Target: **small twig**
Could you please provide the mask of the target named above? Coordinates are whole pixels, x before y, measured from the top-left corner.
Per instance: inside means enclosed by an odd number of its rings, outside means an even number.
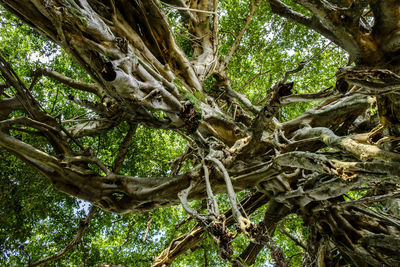
[[[11,96],[4,91],[6,89],[10,87],[11,86],[5,85],[0,85],[0,94],[8,98],[9,98],[13,97]]]
[[[243,27],[235,38],[235,41],[232,46],[231,49],[226,56],[223,65],[226,67],[234,54],[238,48],[245,32],[249,26],[250,25],[251,17],[252,19],[254,13],[260,5],[262,1],[263,0],[258,0],[257,3],[254,4],[252,0],[251,4],[250,11],[248,15],[247,16],[246,21]]]
[[[193,148],[197,147],[196,142],[193,140],[195,139],[193,139],[181,130],[180,129],[176,129],[174,130],[178,133],[188,141],[192,147],[195,147]]]
[[[0,125],[4,127],[7,127],[16,124],[21,124],[25,126],[29,125],[30,126],[36,129],[41,130],[56,132],[58,132],[57,129],[49,125],[33,119],[31,119],[27,117],[16,117],[18,118],[13,118],[6,120],[0,122]]]
[[[68,120],[66,120],[62,121],[62,124],[70,122],[75,122],[75,120],[79,119],[91,113],[93,113],[93,111],[89,111],[89,112],[76,116]],[[91,119],[85,119],[87,121]]]
[[[64,120],[61,122],[62,124],[73,123],[85,122],[89,122],[93,120],[94,119],[89,118],[91,119],[87,118],[89,119],[74,119]]]
[[[118,219],[111,222],[113,224],[118,223],[124,220],[124,217],[122,217]]]
[[[252,0],[250,10],[245,22],[245,24],[235,38],[235,41],[227,55],[222,65],[224,65],[226,67],[229,63],[234,53],[235,53],[239,46],[245,32],[249,26],[250,23],[253,15],[254,13],[262,2],[262,0],[258,0],[255,4]]]
[[[279,82],[284,83],[285,83],[290,76],[298,72],[299,72],[309,63],[316,57],[322,53],[322,52],[328,48],[328,46],[333,42],[330,42],[322,48],[308,59],[304,61],[299,62],[297,67],[295,69],[287,71],[284,76],[284,78]]]
[[[206,247],[203,247],[204,259],[204,267],[208,267],[209,265],[208,266],[207,252]]]
[[[77,233],[71,242],[67,244],[65,248],[49,257],[43,259],[28,265],[29,267],[38,266],[51,261],[58,259],[64,255],[76,245],[79,243],[87,227],[92,219],[98,208],[96,206],[92,206],[89,211],[88,215],[85,219],[80,221]]]
[[[132,231],[133,226],[136,224],[136,221],[132,220],[129,224],[128,226],[128,230],[125,240],[125,242],[119,246],[119,250],[120,249],[129,242],[130,236],[130,235]]]
[[[85,151],[85,149],[81,143],[68,132],[66,128],[61,125],[61,120],[58,125],[58,126],[67,136],[69,138],[82,150],[80,151]]]
[[[150,217],[147,223],[147,225],[145,235],[143,239],[143,242],[145,242],[147,238],[151,222],[153,218],[154,217]]]
[[[114,0],[110,0],[110,3],[112,7],[113,14],[112,15],[114,19],[116,19],[117,13]]]
[[[227,91],[224,91],[220,94],[219,94],[217,98],[215,98],[215,103],[223,94]]]
[[[106,175],[110,175],[111,173],[107,166],[96,157],[93,155],[93,151],[90,149],[89,149],[84,152],[91,154],[88,156],[81,155],[75,156],[66,156],[64,157],[64,161],[71,163],[76,162],[84,162],[94,164],[98,166],[100,170],[104,172]]]
[[[275,266],[280,267],[289,267],[289,265],[286,261],[283,254],[282,250],[278,247],[274,245],[274,242],[272,238],[267,231],[265,234],[269,241],[263,242],[266,247],[271,251],[271,257],[275,262]]]
[[[230,35],[231,36],[235,39],[237,37],[235,35],[232,31],[224,30],[219,31],[224,34],[225,34],[225,33]]]
[[[290,261],[291,262],[293,258],[304,254],[301,252],[294,254],[289,257],[288,262],[290,265]]]
[[[175,230],[177,230],[184,224],[191,220],[192,218],[193,217],[189,216],[187,218],[179,222],[175,225]]]
[[[53,102],[52,107],[49,113],[52,114],[54,110],[56,103],[58,99],[59,91],[59,87],[57,87],[56,96],[54,101]]]
[[[34,71],[34,76],[32,80],[31,84],[28,89],[30,91],[32,91],[33,88],[36,84],[38,80],[41,75],[41,72],[40,71],[36,71],[35,73]]]
[[[231,102],[227,110],[227,113],[229,113],[230,109],[232,105],[232,104]]]
[[[184,161],[188,156],[191,153],[192,149],[189,145],[184,152],[171,162],[171,175],[173,176],[178,174],[184,162]]]
[[[245,88],[256,79],[259,77],[264,75],[272,71],[270,70],[268,70],[264,72],[260,72],[255,75],[250,79],[243,84],[242,88]]]

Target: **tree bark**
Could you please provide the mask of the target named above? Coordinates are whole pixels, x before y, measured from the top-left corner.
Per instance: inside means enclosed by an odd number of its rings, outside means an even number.
[[[192,233],[177,239],[157,260],[154,265],[167,264],[198,242],[203,231],[209,231],[217,241],[221,255],[235,264],[240,264],[238,259],[232,259],[230,230],[226,227],[235,220],[252,243],[239,257],[246,263],[251,265],[266,242],[265,233],[272,237],[276,224],[290,212],[298,213],[310,229],[309,254],[319,267],[339,262],[360,266],[396,265],[400,260],[400,222],[398,218],[366,207],[358,201],[343,204],[345,193],[361,186],[377,187],[387,184],[389,189],[379,193],[394,203],[398,202],[395,185],[400,183],[399,142],[400,129],[399,60],[400,3],[396,1],[336,1],[302,0],[297,1],[311,16],[300,13],[278,0],[268,0],[272,12],[313,29],[347,51],[354,66],[338,70],[336,91],[305,95],[291,95],[292,84],[286,81],[295,71],[286,73],[283,80],[273,85],[271,98],[262,106],[255,105],[244,95],[232,90],[227,72],[229,63],[261,2],[253,2],[245,23],[228,55],[223,59],[218,52],[218,1],[161,1],[179,8],[183,24],[195,38],[192,44],[193,55],[190,60],[178,45],[159,1],[37,0],[0,0],[3,6],[67,51],[87,72],[94,81],[93,85],[76,81],[50,70],[39,70],[35,75],[44,75],[76,89],[99,97],[100,102],[84,101],[69,95],[69,100],[96,113],[96,120],[64,128],[61,121],[43,111],[29,89],[16,74],[5,59],[1,56],[0,71],[5,83],[0,89],[10,86],[16,89],[16,95],[0,99],[0,146],[47,176],[60,191],[91,202],[104,210],[117,213],[142,213],[153,209],[207,198],[215,204],[205,218],[186,207],[203,227],[194,229]],[[151,128],[174,130],[189,140],[191,148],[197,156],[192,170],[167,177],[135,177],[117,174],[138,124]],[[126,121],[130,126],[113,167],[105,165],[90,148],[82,145],[79,138],[96,136]],[[260,199],[270,199],[263,225],[252,224],[237,201],[235,193],[246,189],[257,190]],[[323,98],[321,104],[292,120],[281,123],[276,118],[281,107],[290,103]],[[44,137],[51,148],[51,153],[43,151],[11,135],[10,130],[19,126],[29,127]],[[347,135],[350,129],[356,129],[355,123],[376,100],[379,114],[379,127]],[[219,214],[212,193],[219,194],[228,190],[233,216],[227,220]],[[225,96],[220,100],[203,89],[205,80],[214,76],[214,89]],[[222,108],[220,101],[237,107],[232,114]],[[10,119],[9,114],[17,109],[26,115]],[[164,113],[164,118],[156,117],[155,111]],[[242,112],[241,117],[235,115],[238,108]]]

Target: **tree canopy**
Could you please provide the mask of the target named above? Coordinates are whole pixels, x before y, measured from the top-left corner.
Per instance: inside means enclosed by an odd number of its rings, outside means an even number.
[[[0,263],[9,266],[65,265],[184,266],[264,266],[270,263],[280,266],[400,266],[400,60],[400,2],[372,0],[131,0],[0,0],[0,226]]]

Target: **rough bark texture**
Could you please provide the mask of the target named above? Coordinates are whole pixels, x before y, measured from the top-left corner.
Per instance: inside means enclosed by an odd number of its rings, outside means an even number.
[[[361,201],[345,202],[344,193],[368,185],[370,197],[397,192],[396,184],[400,184],[400,99],[399,94],[400,2],[392,0],[335,1],[301,0],[295,1],[310,11],[311,17],[296,12],[279,0],[268,0],[273,12],[315,30],[347,51],[356,66],[338,70],[336,91],[309,95],[290,95],[290,86],[285,80],[272,87],[273,93],[264,106],[254,105],[243,95],[232,90],[225,71],[244,33],[239,33],[232,49],[223,60],[218,55],[218,33],[217,1],[161,1],[169,5],[177,6],[190,34],[194,36],[192,60],[188,59],[175,41],[160,2],[155,0],[140,1],[56,0],[0,0],[3,6],[50,39],[67,50],[94,79],[95,84],[84,84],[49,70],[39,70],[36,75],[45,75],[74,88],[97,95],[103,102],[93,103],[81,101],[71,96],[70,100],[98,113],[99,119],[65,128],[58,119],[46,114],[6,61],[1,57],[0,70],[7,86],[12,86],[18,92],[13,97],[0,97],[0,145],[48,177],[59,190],[90,202],[107,211],[119,213],[140,213],[161,207],[182,203],[200,225],[193,232],[176,240],[154,261],[154,266],[166,265],[201,240],[200,233],[208,230],[218,243],[220,255],[237,265],[243,264],[233,258],[229,244],[234,235],[226,227],[235,221],[252,242],[240,256],[242,261],[251,264],[263,246],[271,247],[269,239],[279,221],[290,212],[300,214],[312,234],[308,243],[309,264],[320,266],[348,263],[357,266],[398,266],[400,262],[400,213],[394,209],[392,214],[378,212]],[[191,148],[199,159],[192,170],[175,176],[142,178],[119,175],[118,170],[138,124],[153,128],[174,130],[191,135]],[[90,149],[82,146],[79,139],[85,136],[94,136],[125,121],[132,125],[113,167],[105,166]],[[237,204],[235,193],[245,189],[257,189],[253,204],[243,204],[248,214],[255,207],[270,201],[264,223],[256,225],[248,220]],[[326,99],[319,106],[288,122],[280,123],[274,118],[283,105],[310,99]],[[50,155],[10,135],[10,129],[19,125],[32,128],[46,139],[54,153]],[[227,191],[232,205],[232,216],[219,214],[213,195]],[[187,205],[188,199],[210,199],[208,215],[199,215]],[[202,89],[205,78],[215,76],[214,88],[228,96],[223,100],[217,100]],[[379,124],[368,123],[361,115],[376,101],[379,113]],[[239,104],[243,117],[226,112],[221,106],[226,102]],[[244,27],[245,31],[261,2],[253,2]],[[399,196],[393,193],[381,203],[389,207]],[[15,110],[23,110],[27,116],[10,119],[9,114]],[[164,112],[166,118],[160,119],[152,114],[155,110]],[[274,260],[284,266],[277,251]],[[326,152],[325,147],[333,148],[335,152]],[[99,172],[94,171],[89,165],[96,165]]]

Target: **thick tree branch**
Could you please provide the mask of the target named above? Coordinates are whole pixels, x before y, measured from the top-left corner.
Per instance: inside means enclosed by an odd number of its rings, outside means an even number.
[[[189,187],[185,189],[178,193],[178,198],[179,198],[182,205],[182,206],[186,212],[205,228],[207,227],[211,220],[210,216],[208,215],[199,214],[196,210],[189,206],[188,201],[188,196],[191,190],[191,189],[195,187],[195,182],[191,181]]]
[[[297,102],[316,101],[320,101],[325,100],[331,97],[336,92],[333,90],[328,90],[332,88],[330,87],[322,91],[316,93],[302,94],[295,94],[287,96],[281,97],[280,101],[282,105],[288,105]]]
[[[359,86],[366,89],[360,92],[373,95],[381,95],[394,92],[400,90],[400,76],[389,70],[385,69],[374,69],[366,68],[366,69],[350,67],[346,67],[338,70],[337,75],[338,82],[345,81],[349,84]]]
[[[110,129],[114,126],[120,123],[120,121],[118,120],[112,120],[105,118],[98,118],[100,119],[96,119],[88,120],[87,122],[75,125],[67,128],[66,131],[74,138],[79,138],[85,136],[97,136],[102,133],[102,132]]]
[[[19,110],[23,110],[24,108],[23,102],[22,101],[19,97],[15,96],[12,97],[3,99],[0,99],[0,120],[4,118],[4,119],[8,117],[8,116],[12,111]]]
[[[257,114],[260,110],[260,108],[252,104],[250,100],[244,95],[232,89],[231,88],[230,84],[229,82],[225,88],[225,89],[228,95],[237,99],[247,108],[252,112],[255,114]]]
[[[317,137],[327,145],[336,148],[349,152],[355,156],[363,161],[366,161],[370,159],[378,159],[386,161],[400,161],[400,154],[382,150],[376,146],[372,145],[364,144],[359,143],[348,137],[339,137],[334,134],[330,129],[319,127],[314,128],[306,127],[301,129],[296,132],[296,138],[306,138]]]
[[[97,84],[91,84],[78,81],[63,75],[55,71],[50,70],[43,68],[41,69],[36,70],[36,74],[47,76],[56,80],[71,87],[79,90],[88,92],[93,93],[101,97],[103,94],[101,87]]]
[[[24,156],[24,157],[39,161],[46,165],[48,165],[50,168],[59,169],[58,163],[58,159],[44,152],[39,150],[34,147],[19,140],[7,134],[0,130],[0,145],[8,150],[19,154]]]
[[[327,104],[308,110],[298,117],[290,121],[282,123],[282,128],[286,135],[298,129],[303,125],[307,124],[313,127],[331,127],[332,122],[344,121],[349,115],[360,115],[370,106],[373,101],[374,100],[366,96],[360,95],[350,95],[339,99],[335,96],[329,99],[328,100]]]
[[[313,17],[310,18],[302,14],[295,11],[290,7],[282,2],[278,0],[267,0],[270,4],[272,12],[278,15],[288,19],[294,21],[314,30],[319,33],[326,37],[337,44],[339,44],[339,41],[334,34],[323,25],[317,18]]]

